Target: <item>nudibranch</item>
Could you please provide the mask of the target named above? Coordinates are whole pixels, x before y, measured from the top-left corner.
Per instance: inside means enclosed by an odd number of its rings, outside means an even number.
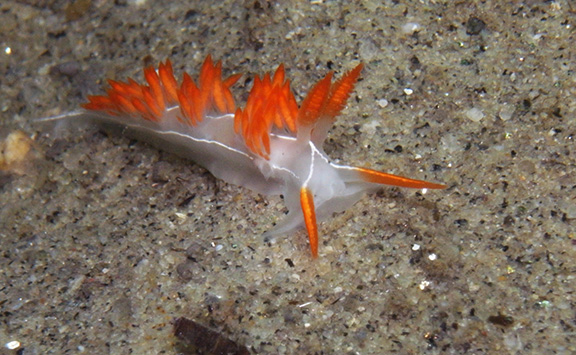
[[[241,76],[235,74],[223,80],[221,62],[214,63],[208,55],[201,68],[197,83],[185,72],[180,83],[175,78],[171,62],[160,63],[158,68],[149,67],[144,69],[145,85],[129,79],[125,82],[108,80],[110,87],[105,96],[88,96],[88,101],[77,115],[88,116],[106,124],[120,125],[123,131],[194,161],[207,169],[216,177],[229,183],[245,187],[262,194],[283,194],[289,211],[285,219],[267,234],[274,235],[288,232],[300,227],[306,227],[313,258],[318,256],[318,222],[352,205],[367,191],[378,189],[381,184],[422,189],[443,189],[444,185],[393,175],[369,169],[338,165],[330,162],[322,147],[328,131],[343,108],[364,66],[360,64],[333,83],[331,71],[313,87],[299,106],[290,88],[290,81],[285,78],[284,66],[280,65],[273,74],[267,73],[262,77],[256,76],[245,106],[241,109],[236,106],[230,88]]]

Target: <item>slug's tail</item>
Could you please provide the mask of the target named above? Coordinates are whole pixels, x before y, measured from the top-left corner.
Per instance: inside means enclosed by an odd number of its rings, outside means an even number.
[[[85,126],[90,123],[95,114],[85,110],[80,109],[75,111],[69,112],[63,114],[33,119],[32,124],[40,129],[44,132],[56,136],[60,136],[67,133],[72,129],[77,130],[79,126]]]

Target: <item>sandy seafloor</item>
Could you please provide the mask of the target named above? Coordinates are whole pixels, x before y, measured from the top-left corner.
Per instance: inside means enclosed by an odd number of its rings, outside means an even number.
[[[0,354],[98,353],[125,354],[177,354],[171,321],[178,316],[193,319],[262,354],[406,354],[447,353],[568,354],[576,352],[576,189],[576,77],[576,5],[568,1],[224,1],[214,5],[198,1],[90,1],[88,10],[66,11],[66,1],[4,1],[0,5],[0,137],[19,129],[34,139],[34,152],[18,168],[0,173]],[[55,130],[32,124],[32,119],[74,111],[88,94],[101,93],[106,79],[142,78],[141,67],[171,58],[178,77],[185,70],[195,75],[206,54],[222,60],[225,74],[246,73],[234,89],[238,105],[243,105],[253,77],[284,63],[298,99],[331,69],[337,78],[360,62],[365,64],[361,80],[324,146],[335,161],[448,184],[447,190],[425,192],[385,187],[320,225],[320,258],[312,260],[304,231],[266,241],[262,235],[287,213],[280,196],[263,196],[215,179],[201,167],[147,145],[91,127]],[[4,347],[8,342],[21,343],[15,351]]]

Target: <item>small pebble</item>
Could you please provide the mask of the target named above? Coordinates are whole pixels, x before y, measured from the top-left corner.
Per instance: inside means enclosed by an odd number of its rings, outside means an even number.
[[[478,35],[486,26],[485,22],[482,20],[476,17],[471,16],[468,20],[466,24],[466,33],[469,35]]]
[[[53,74],[63,75],[69,77],[73,77],[79,73],[81,69],[80,63],[77,61],[69,61],[55,65],[50,68],[50,73]]]
[[[415,32],[419,31],[421,28],[421,26],[417,23],[412,22],[408,22],[402,26],[402,32],[406,34],[412,34]]]
[[[11,341],[5,344],[6,348],[10,350],[14,350],[19,348],[21,344],[19,341]]]
[[[465,112],[466,117],[471,120],[475,122],[478,122],[484,118],[485,114],[480,109],[476,108],[471,108]]]
[[[504,104],[500,110],[498,116],[504,121],[511,119],[514,113],[515,109],[514,105],[510,104]]]
[[[387,107],[389,103],[388,100],[384,99],[379,99],[378,101],[377,99],[377,104],[382,108],[383,108]]]

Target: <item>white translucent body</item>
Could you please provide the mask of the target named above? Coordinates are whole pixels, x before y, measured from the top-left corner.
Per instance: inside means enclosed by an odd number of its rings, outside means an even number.
[[[376,189],[379,185],[362,181],[355,168],[337,165],[330,162],[323,150],[307,137],[294,137],[288,134],[270,134],[270,157],[266,159],[251,152],[245,145],[242,137],[234,132],[234,116],[230,114],[214,117],[208,116],[196,126],[181,123],[175,116],[181,112],[178,106],[167,110],[161,122],[148,121],[138,118],[114,116],[92,111],[80,111],[61,116],[45,119],[41,121],[58,121],[69,118],[88,119],[113,130],[119,130],[126,135],[149,143],[161,149],[191,160],[206,168],[216,177],[232,184],[245,187],[262,194],[280,194],[284,196],[289,213],[286,218],[267,234],[272,235],[288,232],[304,225],[303,213],[300,207],[300,191],[303,186],[312,192],[318,221],[324,220],[335,212],[343,211],[358,200],[366,190]]]

